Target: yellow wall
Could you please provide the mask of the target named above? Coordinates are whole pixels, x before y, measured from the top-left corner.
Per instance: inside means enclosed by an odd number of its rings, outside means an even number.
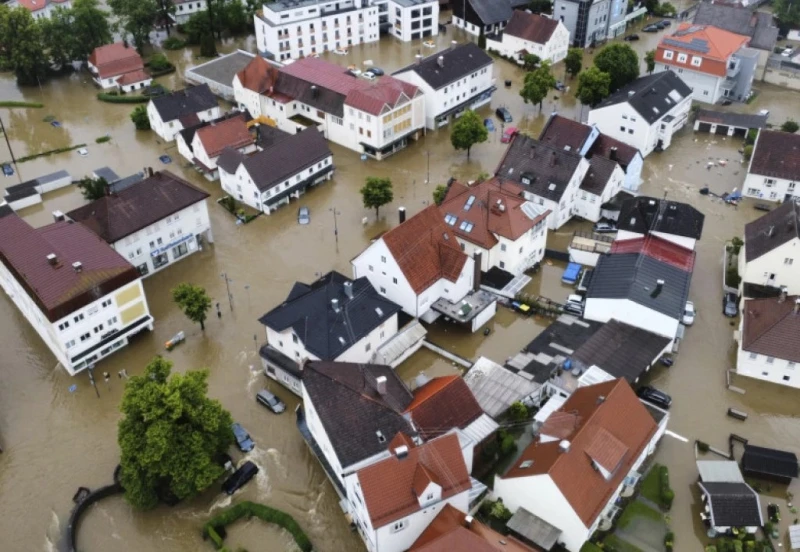
[[[139,318],[145,314],[145,302],[139,302],[134,305],[120,312],[120,318],[123,326],[126,326],[130,323]]]
[[[118,307],[128,303],[141,296],[141,288],[138,281],[136,283],[126,289],[116,293],[114,297]]]

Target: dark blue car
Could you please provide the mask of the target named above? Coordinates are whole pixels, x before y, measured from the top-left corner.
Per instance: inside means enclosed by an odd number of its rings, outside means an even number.
[[[6,176],[13,176],[14,174],[14,170],[11,166],[10,164],[3,164],[2,167],[3,174]]]
[[[494,132],[495,130],[495,126],[492,119],[488,118],[484,119],[484,124],[486,128],[489,132]]]
[[[246,430],[238,423],[234,423],[232,426],[232,430],[235,436],[239,449],[243,452],[248,452],[252,450],[255,446],[255,444]]]

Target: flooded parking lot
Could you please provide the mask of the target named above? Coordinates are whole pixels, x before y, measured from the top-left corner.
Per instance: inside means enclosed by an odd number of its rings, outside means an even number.
[[[350,275],[350,261],[373,237],[397,223],[397,208],[402,205],[413,215],[431,201],[432,189],[452,176],[467,181],[494,170],[503,150],[497,131],[487,143],[474,147],[470,159],[450,146],[448,130],[443,128],[385,161],[362,161],[355,153],[331,144],[336,170],[333,180],[272,215],[239,227],[224,209],[210,203],[215,245],[144,281],[156,328],[98,366],[114,376],[108,386],[100,382],[98,399],[85,376],[70,379],[5,295],[0,296],[0,344],[3,348],[0,396],[0,493],[3,497],[0,534],[14,537],[2,549],[23,551],[55,549],[78,486],[96,487],[109,482],[118,458],[116,427],[123,384],[115,375],[121,368],[136,375],[155,354],[165,353],[179,371],[208,366],[210,392],[250,431],[258,446],[249,456],[262,468],[258,478],[235,497],[268,503],[295,516],[320,551],[362,550],[363,546],[344,520],[334,491],[297,432],[291,412],[276,417],[255,404],[254,393],[266,384],[294,409],[297,398],[263,377],[256,350],[265,333],[256,318],[284,299],[295,279],[308,282],[332,268]],[[697,192],[704,185],[719,193],[741,186],[745,174],[737,141],[683,130],[666,152],[646,158],[642,192],[691,203],[706,214],[704,236],[700,241],[691,294],[699,312],[695,325],[688,330],[675,367],[653,371],[652,383],[674,396],[670,430],[690,441],[665,436],[656,458],[669,466],[676,497],[671,516],[679,550],[697,550],[704,533],[700,522],[692,439],[699,438],[723,449],[732,430],[761,445],[800,451],[798,392],[740,378],[735,381],[747,394],[735,394],[725,389],[725,370],[732,367],[732,326],[720,313],[722,245],[759,214],[746,201],[736,209]],[[133,105],[99,103],[85,72],[51,81],[40,88],[18,90],[10,75],[0,75],[0,97],[43,102],[43,109],[1,111],[16,156],[82,143],[88,144],[88,158],[71,151],[20,164],[22,181],[65,168],[77,179],[106,164],[122,175],[147,167],[171,169],[209,192],[214,200],[222,196],[218,183],[209,183],[182,162],[174,147],[161,143],[152,132],[136,132],[129,118]],[[201,550],[200,524],[215,510],[231,503],[213,488],[190,502],[145,513],[133,512],[120,497],[103,501],[86,515],[78,536],[81,549],[88,551]],[[482,354],[502,363],[535,337],[546,324],[500,308],[487,337],[440,324],[430,328],[430,339],[468,359]],[[498,90],[491,104],[479,111],[486,118],[500,105],[509,107],[519,128],[537,134],[553,109],[574,118],[581,108],[571,95],[547,98],[540,114],[538,106],[524,105],[517,91],[523,72],[500,59],[495,68]],[[171,304],[170,288],[185,280],[204,286],[222,308],[223,318],[210,320],[203,334]],[[388,40],[352,49],[348,56],[330,56],[332,62],[360,64],[370,59],[388,71],[410,64],[421,46]],[[776,124],[800,112],[800,94],[758,84],[759,96],[751,105],[728,107],[751,112],[768,107]],[[251,522],[232,528],[230,544],[271,552],[288,549],[287,536],[269,527]],[[392,177],[396,200],[381,210],[380,220],[362,206],[358,191],[367,175]],[[47,196],[45,203],[20,213],[36,227],[49,223],[54,209],[66,211],[84,203],[77,189],[65,189]],[[397,370],[409,382],[420,372],[432,377],[457,372],[456,366],[423,349]],[[560,266],[544,266],[527,290],[560,300],[569,292],[560,282]],[[182,71],[192,63],[194,51],[169,52],[179,71],[162,80],[172,88],[180,88]],[[580,224],[570,223],[551,235],[549,246],[562,250]],[[162,344],[179,330],[187,331],[187,342],[166,354]],[[640,53],[652,48],[660,36],[640,34],[642,40],[632,44]],[[313,222],[307,226],[296,225],[297,206],[309,206]],[[730,405],[749,413],[747,422],[734,421],[724,414]],[[440,47],[461,36],[450,31],[437,39]],[[224,51],[250,45],[248,40],[227,43]],[[166,151],[175,159],[164,167],[157,158]],[[223,273],[229,278],[233,300],[229,307]],[[53,114],[63,127],[55,128],[43,119]],[[707,162],[721,159],[728,164],[707,169]],[[111,135],[111,143],[95,144],[96,137]],[[336,210],[339,233],[335,239],[332,208]],[[16,177],[4,179],[6,187],[17,183]],[[0,159],[10,158],[3,143]]]

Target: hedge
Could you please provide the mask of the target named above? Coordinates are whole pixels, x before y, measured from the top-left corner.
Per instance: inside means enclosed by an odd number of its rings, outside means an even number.
[[[312,552],[312,546],[311,541],[296,521],[289,514],[262,504],[245,501],[230,507],[208,521],[203,528],[203,534],[211,538],[219,549],[222,544],[222,539],[216,531],[244,517],[257,517],[264,521],[276,524],[289,532],[302,552]]]
[[[0,107],[5,108],[13,108],[17,107],[22,108],[40,108],[44,107],[44,104],[37,102],[13,101],[0,101]]]
[[[176,67],[172,64],[171,66],[161,70],[156,70],[150,69],[150,76],[153,78],[159,77],[168,74],[172,73],[176,71]]]
[[[667,511],[671,508],[674,497],[674,491],[670,488],[669,477],[668,467],[661,465],[659,468],[659,480],[661,504]]]
[[[126,96],[101,92],[96,95],[99,100],[111,103],[144,103],[149,102],[149,98],[141,95],[128,95]]]
[[[70,151],[81,148],[87,145],[83,143],[78,145],[62,148],[60,148],[16,159],[16,163],[21,163],[41,157],[48,156],[52,154],[61,153]],[[10,161],[6,161],[8,162],[3,163],[10,163]]]
[[[112,138],[108,135],[100,137],[99,137],[94,141],[99,144],[109,142],[111,139]]]

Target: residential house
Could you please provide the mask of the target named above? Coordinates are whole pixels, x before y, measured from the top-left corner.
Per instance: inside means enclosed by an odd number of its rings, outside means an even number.
[[[308,360],[316,360],[363,363],[370,362],[378,349],[398,332],[398,305],[378,294],[366,278],[349,279],[333,270],[311,284],[296,282],[285,301],[259,318],[259,322],[265,326],[267,343],[260,349],[266,375],[278,381],[297,394],[301,393],[300,383],[302,367]]]
[[[466,111],[489,103],[496,87],[493,75],[493,60],[488,54],[472,42],[467,42],[436,53],[426,58],[418,59],[415,63],[393,73],[394,77],[415,86],[422,91],[425,104],[425,123],[427,128],[432,130],[447,125]]]
[[[524,198],[552,213],[548,220],[548,229],[557,230],[572,217],[579,194],[579,188],[589,170],[590,163],[580,152],[565,148],[554,147],[547,143],[519,134],[513,138],[494,174],[499,178],[515,181],[522,185]]]
[[[279,207],[289,203],[291,198],[298,198],[311,188],[330,179],[334,173],[333,156],[322,134],[315,128],[311,127],[291,135],[265,125],[259,132],[282,135],[260,151],[250,154],[231,148],[225,148],[218,162],[222,188],[232,197],[266,214],[270,214]]]
[[[474,36],[479,36],[483,34],[487,36],[503,30],[511,18],[515,10],[527,8],[527,2],[523,0],[464,0],[452,2],[452,22],[455,27],[463,29],[468,33]]]
[[[552,64],[558,63],[566,57],[570,42],[569,31],[560,20],[530,13],[526,11],[514,10],[512,16],[504,30],[497,34],[487,37],[486,44],[487,50],[493,50],[504,56],[514,59],[520,64],[524,64],[524,56],[528,54],[537,55],[542,61],[548,61]]]
[[[491,178],[469,187],[452,180],[448,185],[446,196],[439,208],[446,224],[450,226],[462,250],[468,255],[480,254],[481,270],[485,272],[492,267],[497,267],[515,275],[521,274],[543,259],[547,235],[547,219],[551,213],[521,197],[521,187],[513,182],[505,182],[501,179]]]
[[[186,157],[186,152],[191,155],[190,162],[209,180],[216,180],[220,174],[218,163],[223,151],[231,151],[243,156],[257,151],[256,141],[248,126],[245,113],[239,113],[238,116],[223,117],[219,119],[200,124],[190,129],[185,129],[178,134],[179,151]],[[191,136],[190,146],[181,150],[181,142],[186,143],[185,136]]]
[[[82,223],[137,268],[140,275],[145,276],[158,272],[172,263],[201,250],[205,244],[214,242],[207,206],[208,194],[168,171],[159,171],[122,189],[118,188],[105,196],[65,214],[68,220]]]
[[[749,98],[759,58],[759,52],[747,47],[751,37],[733,33],[711,25],[696,25],[682,22],[673,34],[663,37],[656,49],[654,74],[669,71],[675,72],[692,91],[692,98],[700,102],[713,104],[723,99],[743,102]]]
[[[10,8],[22,7],[28,10],[34,19],[50,18],[55,10],[58,8],[71,9],[71,0],[10,0],[5,4]]]
[[[103,89],[115,88],[127,93],[149,86],[152,82],[152,77],[145,72],[142,58],[136,50],[124,41],[96,47],[90,55],[87,63],[89,71],[92,73],[94,82]]]
[[[196,169],[212,180],[219,176],[216,167],[210,172],[195,162],[198,160],[194,150],[195,144],[195,135],[199,130],[212,125],[217,125],[231,119],[239,119],[238,123],[226,129],[221,135],[220,139],[230,139],[230,135],[234,134],[234,143],[240,141],[245,143],[243,149],[254,152],[257,147],[255,140],[248,132],[248,138],[252,141],[246,144],[241,128],[247,131],[252,119],[247,112],[233,110],[216,119],[209,121],[203,121],[178,132],[175,137],[175,142],[178,151],[186,160],[195,165]],[[202,142],[198,145],[203,149],[201,154],[204,158],[209,157]],[[206,135],[205,138],[211,148],[210,136]],[[220,154],[214,156],[216,161]]]
[[[207,7],[207,3],[206,0],[171,0],[174,7],[174,13],[170,14],[174,22],[180,25],[184,24],[195,14],[205,11]]]
[[[255,56],[249,64],[234,76],[232,85],[235,101],[240,110],[249,112],[252,117],[258,117],[266,111],[265,102],[270,101],[268,97],[278,78],[278,65],[269,62],[260,56]]]
[[[637,148],[644,158],[655,150],[660,151],[669,147],[674,134],[687,124],[692,98],[692,89],[672,72],[668,71],[642,77],[623,87],[601,102],[589,112],[588,123],[593,124],[604,134]]]
[[[618,229],[617,240],[627,240],[651,235],[676,244],[686,249],[695,250],[696,242],[701,238],[704,222],[704,215],[690,204],[645,196],[641,196],[623,201],[620,209],[617,225]]]
[[[765,480],[773,481],[788,486],[793,478],[797,478],[800,473],[797,455],[792,452],[757,446],[745,442],[741,463],[744,476]]]
[[[744,300],[739,330],[733,335],[738,344],[736,369],[738,374],[790,387],[800,388],[800,378],[795,374],[797,365],[800,361],[800,344],[796,338],[800,329],[800,296],[794,295],[788,296],[783,293],[777,297]]]
[[[703,504],[701,518],[714,534],[732,533],[743,527],[746,533],[755,534],[764,524],[758,494],[746,483],[735,461],[698,461],[697,464],[700,475],[699,487]]]
[[[655,449],[666,428],[668,417],[665,412],[643,405],[625,380],[614,380],[577,389],[558,410],[549,415],[536,438],[505,473],[495,477],[494,493],[513,513],[521,508],[562,531],[558,540],[569,552],[577,552],[599,526],[610,527],[610,522],[619,511],[615,503],[625,487],[634,487],[641,476],[638,470]]]
[[[554,0],[552,18],[563,22],[569,33],[574,47],[587,48],[605,40],[617,37],[625,31],[626,25],[627,2],[623,0]]]
[[[82,224],[61,221],[36,229],[15,214],[7,204],[0,207],[0,286],[69,374],[74,375],[128,344],[129,337],[145,329],[152,330],[153,324],[139,274],[131,264]]]
[[[209,121],[220,118],[221,114],[218,102],[207,84],[202,84],[173,92],[169,94],[152,98],[147,105],[147,112],[152,130],[165,141],[171,142],[181,130],[197,125],[202,121]]]
[[[743,187],[743,195],[778,202],[790,200],[800,197],[800,142],[800,135],[765,129],[760,131],[756,140]]]
[[[792,295],[800,295],[800,270],[794,264],[795,259],[800,264],[800,207],[795,201],[788,201],[756,220],[745,225],[744,243],[738,255],[739,263],[738,269],[744,297],[775,296],[783,290]]]
[[[450,505],[462,512],[468,511],[471,481],[457,435],[448,434],[419,445],[401,435],[394,441],[391,456],[362,469],[346,478],[347,493],[353,508],[351,514],[369,552],[404,552],[415,542],[446,505]]]

